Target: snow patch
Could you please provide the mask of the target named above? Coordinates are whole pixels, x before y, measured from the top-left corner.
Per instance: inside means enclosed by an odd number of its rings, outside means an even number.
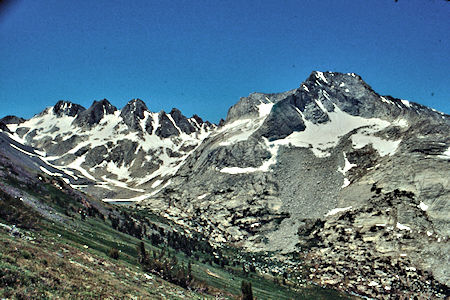
[[[51,176],[59,176],[57,177],[63,176],[62,174],[58,173],[54,173],[46,169],[45,167],[41,166],[40,165],[40,170],[45,173]]]
[[[344,188],[350,185],[351,183],[349,179],[348,178],[344,178],[344,181],[342,186],[340,187],[343,188]]]
[[[407,128],[409,125],[408,121],[404,119],[399,119],[395,120],[392,124],[392,125],[402,128]]]
[[[407,100],[401,100],[401,101],[406,107],[411,108],[411,105],[409,101]]]
[[[351,169],[354,167],[357,167],[357,165],[349,162],[349,160],[348,160],[345,152],[343,152],[344,160],[344,166],[343,168],[339,167],[338,170],[338,172],[342,173],[344,175]]]
[[[419,205],[418,206],[421,210],[426,211],[428,210],[429,206],[425,204],[425,203],[421,201]]]
[[[135,202],[144,200],[150,197],[149,196],[148,194],[144,194],[146,195],[141,195],[136,197],[123,199],[113,199],[111,198],[103,199],[104,202]]]
[[[381,157],[387,155],[392,156],[397,150],[401,140],[392,141],[383,139],[375,136],[364,133],[357,133],[351,136],[353,148],[360,149],[369,144],[371,144],[373,148],[377,150]]]
[[[334,111],[328,113],[330,120],[329,122],[321,124],[314,124],[308,120],[304,120],[306,127],[305,131],[294,132],[284,139],[277,140],[272,142],[273,144],[282,145],[291,145],[297,147],[305,147],[310,148],[317,157],[326,157],[330,155],[328,149],[335,147],[342,136],[355,129],[362,127],[368,127],[366,131],[376,132],[389,126],[390,122],[376,118],[367,119],[357,116],[353,116],[342,111],[335,104]],[[302,115],[301,111],[297,111]]]
[[[112,161],[109,161],[106,165],[106,170],[111,173],[115,175],[116,175],[118,180],[125,179],[129,179],[130,177],[129,169],[123,164],[119,167]]]
[[[394,103],[390,100],[382,96],[380,98],[381,101],[391,105],[394,105]]]
[[[151,187],[154,188],[155,188],[160,185],[163,181],[164,180],[156,180],[156,181],[152,183]]]
[[[199,198],[199,200],[203,199],[208,195],[210,194],[208,193],[204,193],[206,194],[203,194],[197,197],[198,200]]]
[[[353,206],[348,206],[350,207],[341,208],[337,208],[330,210],[327,214],[326,212],[325,217],[334,215],[338,213],[347,211],[353,208],[351,207]]]
[[[328,83],[328,82],[323,73],[324,72],[317,71],[316,73],[316,77],[326,83]]]
[[[439,158],[444,159],[450,159],[450,147],[440,155],[436,156]]]
[[[397,229],[402,230],[412,231],[410,230],[412,229],[408,226],[402,224],[398,222],[397,223],[396,225]]]
[[[261,103],[258,107],[259,117],[263,117],[267,116],[270,112],[274,104],[272,103]]]

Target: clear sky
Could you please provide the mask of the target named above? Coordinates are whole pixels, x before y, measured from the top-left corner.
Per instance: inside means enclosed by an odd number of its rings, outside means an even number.
[[[227,1],[221,0],[163,1],[145,0],[138,1],[98,0],[16,0],[0,6],[0,116],[12,114],[29,118],[61,99],[70,100],[89,108],[93,100],[106,98],[119,109],[133,98],[142,98],[152,111],[167,110],[177,106],[187,117],[197,112],[202,118],[216,122],[226,114],[229,107],[252,92],[280,92],[298,87],[313,70],[357,73],[379,93],[418,102],[450,114],[450,2],[442,0],[321,0]]]

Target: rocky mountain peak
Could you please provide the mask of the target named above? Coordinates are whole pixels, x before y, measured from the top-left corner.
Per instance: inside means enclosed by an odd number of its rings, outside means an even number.
[[[4,124],[20,124],[26,121],[24,118],[19,117],[11,115],[9,115],[0,119],[0,123],[1,122]]]
[[[69,102],[71,101],[59,100],[53,107],[53,113],[57,115],[57,116],[61,116],[65,115],[68,116],[73,117],[77,115],[81,112],[86,110],[83,106]]]
[[[134,115],[139,118],[142,119],[144,118],[144,113],[145,111],[149,111],[146,105],[143,100],[136,98],[138,99],[133,99],[128,102],[122,109],[120,115],[123,117],[130,114]]]
[[[167,138],[173,136],[179,136],[180,132],[175,126],[175,123],[171,115],[172,114],[166,114],[164,110],[159,113],[158,124],[159,122],[159,127],[155,130],[156,135],[162,138]]]
[[[191,134],[191,133],[196,131],[196,129],[181,112],[181,111],[173,107],[170,113],[170,114],[176,125],[181,131],[187,134]]]
[[[79,113],[74,121],[74,124],[80,126],[92,126],[99,123],[105,115],[114,114],[118,109],[110,103],[107,99],[104,99],[99,101],[94,101],[90,108],[86,110]]]
[[[153,128],[151,122],[152,124],[152,119],[150,115],[149,116],[149,111],[145,103],[140,99],[133,99],[126,104],[122,109],[120,114],[125,124],[127,124],[129,128],[139,131],[145,130],[151,134]],[[145,117],[145,112],[148,112],[148,117],[144,125],[142,126],[141,122]]]

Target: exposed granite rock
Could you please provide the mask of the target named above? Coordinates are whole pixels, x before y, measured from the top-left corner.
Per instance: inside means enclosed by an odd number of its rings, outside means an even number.
[[[120,115],[125,123],[130,129],[138,131],[142,131],[141,122],[145,117],[144,112],[149,112],[149,111],[146,105],[142,100],[138,99],[133,99],[126,104],[122,109]],[[149,115],[146,121],[144,131],[145,129],[148,133],[152,133],[153,128],[151,123],[152,119]]]
[[[181,112],[181,111],[175,108],[173,108],[170,113],[170,114],[176,125],[181,131],[187,134],[190,134],[196,131],[196,129]],[[200,119],[201,123],[199,124],[203,123],[201,119]]]
[[[156,135],[161,137],[162,138],[167,138],[173,136],[177,136],[181,133],[180,132],[175,126],[175,125],[170,119],[164,111],[162,111],[159,116],[159,126],[156,130],[155,133]]]
[[[86,110],[83,106],[76,104],[73,103],[69,101],[59,100],[53,107],[53,111],[55,115],[60,116],[66,115],[67,116],[73,117]]]
[[[99,123],[105,115],[114,114],[117,110],[117,108],[110,104],[108,100],[104,99],[100,101],[94,101],[90,108],[86,110],[79,113],[73,122],[73,124],[81,127],[86,126],[90,127]]]
[[[320,284],[378,299],[390,299],[407,295],[427,299],[444,298],[448,293],[449,275],[436,277],[436,267],[445,271],[445,266],[430,265],[429,259],[433,257],[430,253],[450,248],[447,237],[440,237],[435,234],[433,224],[429,219],[426,212],[422,210],[413,193],[396,190],[385,194],[375,184],[372,188],[373,195],[364,207],[347,209],[329,216],[323,220],[307,220],[299,229],[300,245],[307,250],[306,263],[310,265],[310,279]],[[448,266],[448,258],[436,257],[434,259]]]
[[[20,124],[26,121],[25,119],[20,117],[9,115],[0,119],[0,123],[1,122],[5,124]]]
[[[10,133],[11,133],[11,132],[7,126],[6,124],[1,121],[0,122],[0,130]]]

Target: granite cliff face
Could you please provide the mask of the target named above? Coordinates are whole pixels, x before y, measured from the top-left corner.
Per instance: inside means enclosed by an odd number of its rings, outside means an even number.
[[[450,206],[450,117],[420,104],[377,94],[358,75],[329,72],[314,72],[297,89],[277,94],[253,93],[230,108],[225,121],[218,127],[195,116],[187,119],[178,109],[153,114],[140,99],[134,99],[119,111],[106,100],[96,102],[88,109],[66,101],[61,101],[28,121],[4,122],[2,135],[25,147],[31,146],[40,151],[29,150],[44,163],[43,168],[80,189],[106,200],[138,201],[136,205],[143,209],[149,209],[184,226],[189,230],[206,233],[216,244],[229,243],[253,251],[271,251],[282,254],[297,253],[307,263],[321,267],[311,271],[310,278],[321,284],[370,296],[410,290],[425,297],[438,297],[450,284],[448,246]],[[369,265],[369,271],[359,264]]]

